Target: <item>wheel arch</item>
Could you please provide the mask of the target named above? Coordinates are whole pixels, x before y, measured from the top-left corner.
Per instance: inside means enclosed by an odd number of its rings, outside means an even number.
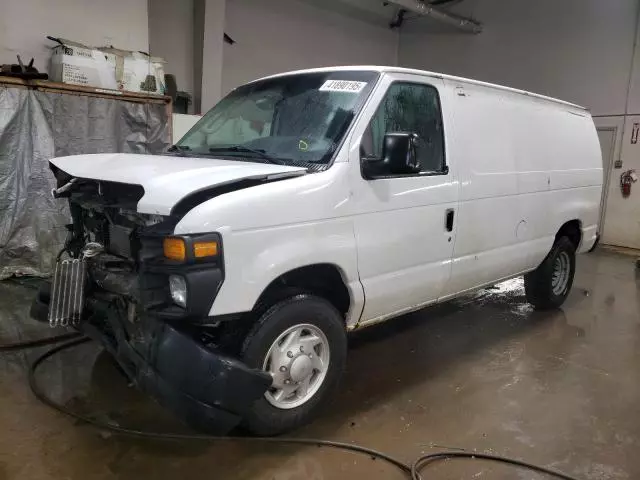
[[[582,241],[582,222],[578,219],[571,219],[573,220],[566,221],[558,230],[555,237],[556,241],[563,236],[567,236],[573,245],[574,245],[576,253],[578,251]]]
[[[331,303],[346,321],[353,306],[353,296],[346,280],[346,275],[338,265],[331,263],[315,263],[292,269],[281,274],[270,282],[260,295],[254,305],[253,310],[260,310],[288,297],[301,292],[313,294],[325,299]]]

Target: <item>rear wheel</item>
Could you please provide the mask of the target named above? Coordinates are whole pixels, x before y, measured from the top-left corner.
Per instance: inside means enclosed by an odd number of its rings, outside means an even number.
[[[295,296],[277,303],[263,314],[246,337],[242,350],[242,357],[247,365],[261,369],[271,374],[273,382],[262,398],[256,401],[251,412],[244,417],[243,426],[257,435],[275,435],[295,428],[309,421],[329,398],[336,387],[346,362],[346,335],[343,318],[329,302],[321,298],[306,294]]]
[[[552,250],[536,270],[525,275],[525,290],[527,301],[540,310],[556,308],[562,305],[568,295],[572,285],[575,272],[575,245],[566,237],[560,237],[554,244]]]

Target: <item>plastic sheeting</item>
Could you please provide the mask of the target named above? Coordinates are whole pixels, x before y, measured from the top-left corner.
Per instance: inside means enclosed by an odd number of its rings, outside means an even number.
[[[170,144],[170,133],[166,105],[158,103],[136,103],[117,99],[0,87],[0,279],[15,275],[49,276],[58,251],[64,243],[66,232],[64,225],[70,222],[66,201],[53,199],[51,193],[55,180],[49,169],[48,160],[54,157],[79,154],[120,152],[131,153],[160,153]]]

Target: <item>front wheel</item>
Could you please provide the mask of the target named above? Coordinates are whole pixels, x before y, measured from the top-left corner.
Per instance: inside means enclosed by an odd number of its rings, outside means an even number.
[[[307,422],[314,416],[336,387],[345,365],[347,344],[343,318],[329,302],[321,298],[306,294],[296,296],[275,304],[262,315],[245,339],[242,350],[243,359],[248,366],[269,372],[273,380],[272,385],[254,405],[243,421],[243,426],[257,435],[275,435],[295,428]]]
[[[575,272],[575,248],[572,242],[566,237],[561,237],[555,242],[551,251],[537,269],[525,275],[525,290],[527,301],[537,309],[541,310],[557,308],[563,304],[571,288]]]

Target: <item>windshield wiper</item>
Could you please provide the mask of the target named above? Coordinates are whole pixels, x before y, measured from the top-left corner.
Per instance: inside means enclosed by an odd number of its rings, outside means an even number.
[[[208,149],[210,153],[236,152],[243,153],[252,153],[257,155],[263,158],[271,163],[279,165],[285,165],[285,163],[267,154],[265,150],[255,149],[248,147],[240,145],[234,145],[226,147],[214,147]]]
[[[176,153],[182,156],[186,156],[186,152],[192,151],[190,147],[185,145],[175,145],[175,144],[170,146],[167,150],[167,152]]]

